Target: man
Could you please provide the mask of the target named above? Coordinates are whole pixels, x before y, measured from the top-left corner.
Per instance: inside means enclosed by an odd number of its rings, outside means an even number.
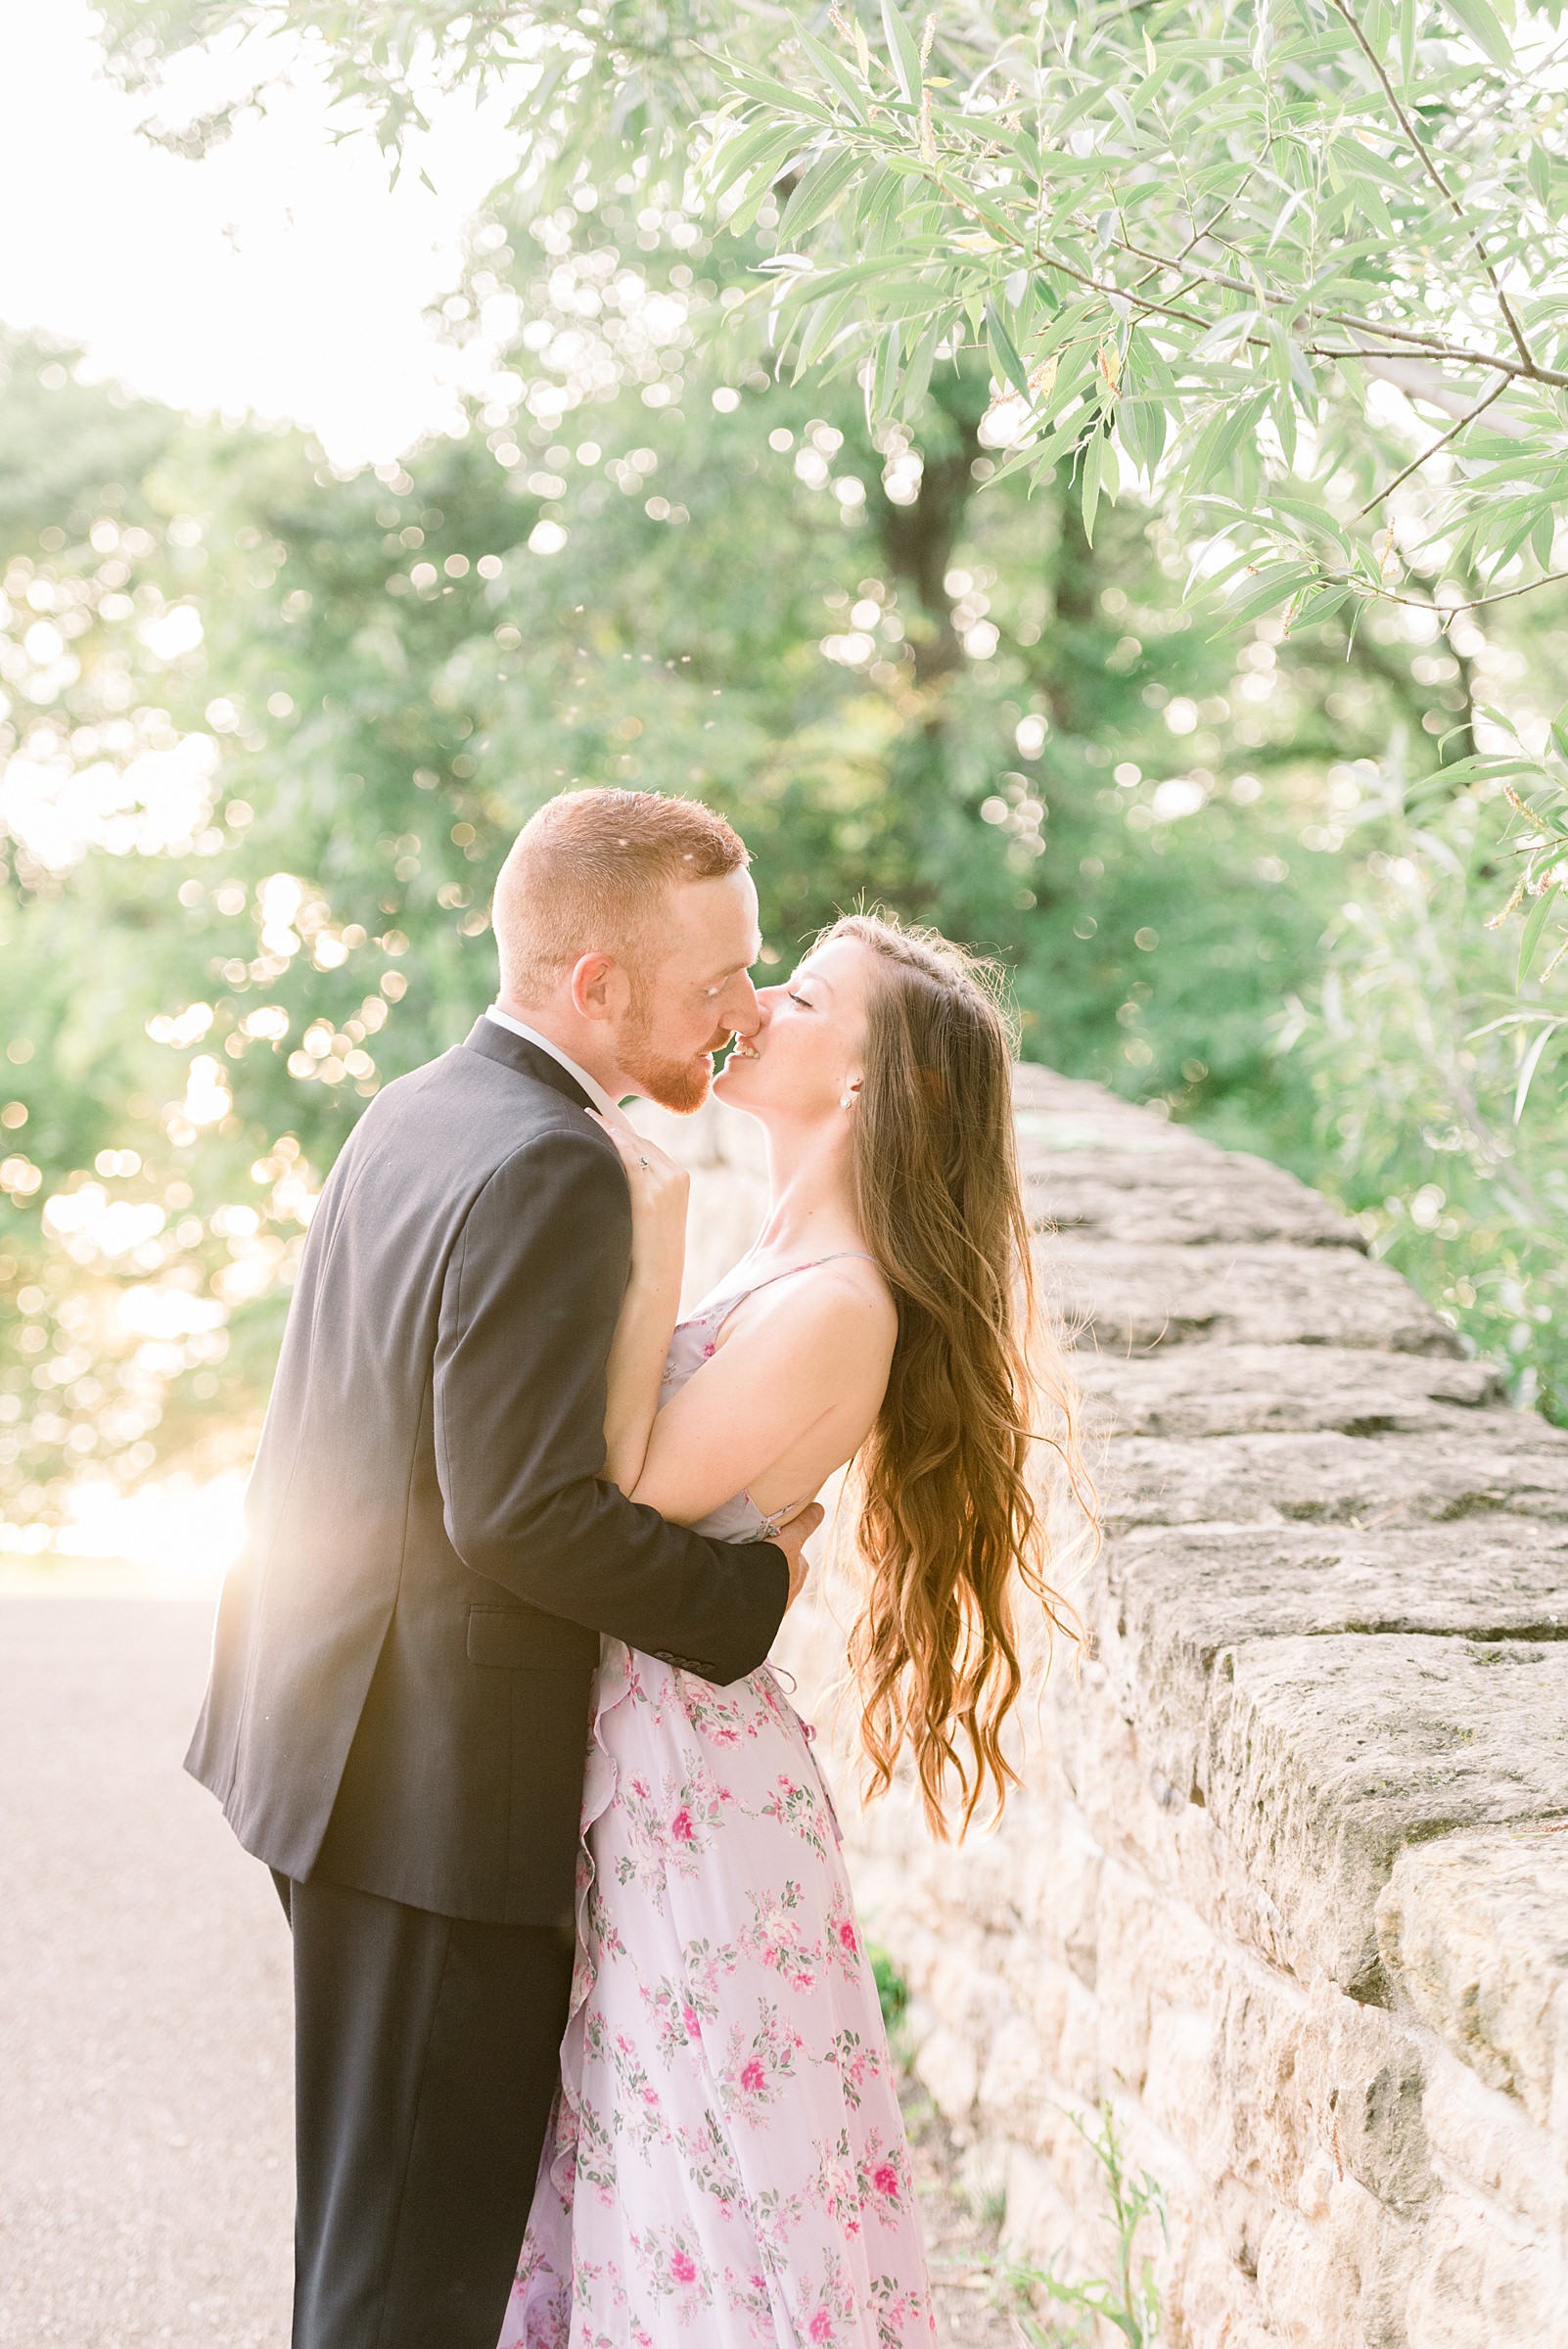
[[[689,1111],[707,1096],[714,1047],[760,1025],[748,969],[759,953],[756,898],[740,839],[710,810],[648,793],[563,794],[532,817],[507,857],[494,901],[501,995],[464,1043],[383,1091],[360,1122],[327,1183],[307,1240],[248,1504],[248,1544],[220,1604],[211,1682],[186,1766],[219,1798],[243,1845],[271,1866],[293,1929],[296,1979],[298,2194],[294,2349],[494,2349],[527,2219],[567,2009],[573,1948],[573,1895],[589,1690],[602,1632],[723,1683],[759,1667],[804,1576],[800,1546],[821,1513],[807,1510],[773,1543],[725,1546],[671,1525],[602,1482],[606,1362],[629,1266],[630,1206],[616,1147],[589,1114],[633,1091]]]

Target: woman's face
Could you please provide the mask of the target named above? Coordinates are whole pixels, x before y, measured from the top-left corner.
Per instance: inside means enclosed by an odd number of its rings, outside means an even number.
[[[857,1092],[863,1068],[869,991],[874,976],[874,954],[856,938],[839,938],[813,949],[785,984],[757,990],[761,1022],[755,1035],[736,1043],[715,1087],[720,1098],[752,1113],[812,1125],[846,1117],[845,1096]]]

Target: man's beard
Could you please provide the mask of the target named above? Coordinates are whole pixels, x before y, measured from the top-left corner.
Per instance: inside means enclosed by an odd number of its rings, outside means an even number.
[[[618,1056],[623,1074],[632,1081],[638,1094],[676,1114],[691,1115],[702,1107],[710,1095],[713,1078],[711,1054],[730,1041],[730,1030],[718,1030],[701,1053],[685,1060],[672,1060],[656,1055],[652,1046],[650,1012],[646,1000],[640,999],[630,1008],[620,1041]]]

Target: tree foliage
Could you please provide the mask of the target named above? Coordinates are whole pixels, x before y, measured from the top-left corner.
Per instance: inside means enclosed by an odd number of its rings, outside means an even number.
[[[1298,623],[1403,602],[1455,623],[1568,576],[1555,544],[1568,494],[1568,161],[1559,0],[1515,15],[1505,0],[1099,0],[1061,10],[952,0],[919,20],[889,0],[857,9],[629,0],[591,10],[501,0],[484,8],[263,0],[104,0],[102,12],[120,72],[146,84],[180,46],[243,33],[259,61],[302,37],[341,96],[395,150],[431,93],[466,84],[504,95],[520,141],[512,203],[539,208],[635,166],[673,185],[741,236],[777,221],[755,272],[770,344],[795,374],[855,375],[872,428],[916,418],[942,370],[975,353],[992,378],[986,437],[1035,484],[1071,464],[1091,538],[1103,504],[1128,491],[1163,511],[1227,625],[1280,607]],[[1562,937],[1564,825],[1546,821],[1526,889],[1548,955]],[[1537,819],[1560,781],[1530,764],[1522,770]],[[1459,750],[1498,756],[1504,746],[1469,737]]]
[[[1529,45],[1520,58],[1489,5],[1336,0],[1030,10],[998,39],[994,20],[938,12],[919,40],[888,0],[875,48],[858,23],[842,18],[828,41],[798,27],[792,74],[733,67],[738,94],[711,163],[711,182],[737,218],[787,171],[794,185],[780,224],[778,332],[797,364],[862,364],[874,414],[919,398],[941,354],[974,341],[986,350],[1004,409],[995,426],[1035,480],[1070,454],[1082,468],[1086,516],[1127,478],[1174,500],[1237,621],[1285,602],[1303,618],[1404,592],[1457,608],[1522,589],[1551,571],[1553,527],[1568,489],[1568,246],[1561,221],[1568,177],[1559,94]],[[1444,427],[1425,450],[1407,451],[1394,424],[1435,408]]]
[[[944,330],[922,398],[876,396],[874,299],[855,299],[818,364],[780,366],[782,246],[828,269],[851,213],[784,217],[815,165],[800,153],[722,228],[702,189],[749,130],[716,43],[749,41],[801,91],[814,69],[784,17],[615,16],[616,48],[571,20],[473,13],[443,50],[443,10],[239,10],[212,5],[126,10],[125,69],[249,20],[310,28],[339,82],[394,136],[421,93],[541,32],[592,63],[546,120],[476,232],[447,330],[479,345],[467,426],[370,475],[340,479],[301,436],[202,426],[79,382],[70,356],[13,337],[0,354],[0,821],[4,834],[0,1168],[0,1499],[23,1517],[63,1505],[70,1479],[244,1456],[305,1218],[348,1124],[381,1083],[458,1038],[494,983],[484,907],[505,844],[538,801],[576,779],[699,792],[733,814],[756,852],[769,968],[779,973],[815,924],[867,895],[1002,955],[1014,970],[1028,1051],[1326,1179],[1448,1314],[1555,1409],[1568,1387],[1555,1329],[1568,1206],[1545,1161],[1561,1096],[1558,1025],[1543,990],[1560,853],[1547,718],[1568,647],[1557,590],[1460,612],[1433,590],[1232,609],[1222,628],[1190,586],[1207,510],[1176,489],[1176,428],[1153,472],[1093,496],[1084,444],[1031,440],[992,320]],[[1412,429],[1399,404],[1340,414],[1345,471]],[[1113,449],[1122,393],[1095,357],[1084,414]],[[1506,939],[1473,913],[1507,900],[1515,846],[1528,891]],[[1262,499],[1283,462],[1263,418],[1249,445]],[[1033,343],[1002,282],[1001,326],[1021,361]],[[1412,475],[1395,508],[1436,494]]]
[[[1482,1354],[1501,1365],[1514,1396],[1561,1421],[1568,1417],[1568,1172],[1561,1145],[1562,1088],[1555,1061],[1562,1026],[1544,1001],[1514,1002],[1520,945],[1476,918],[1492,890],[1493,850],[1473,800],[1461,797],[1408,818],[1395,796],[1367,817],[1377,845],[1331,927],[1321,980],[1282,1023],[1279,1040],[1307,1065],[1318,1095],[1322,1178],[1357,1213],[1375,1254],[1390,1260],[1458,1322]]]
[[[937,365],[969,346],[984,351],[1008,413],[999,429],[1037,481],[1069,454],[1083,467],[1086,520],[1129,478],[1202,517],[1212,576],[1229,567],[1236,618],[1290,600],[1303,614],[1441,584],[1448,607],[1522,590],[1551,571],[1553,527],[1568,494],[1567,160],[1554,6],[1508,25],[1486,0],[1087,0],[1071,11],[951,2],[917,24],[889,0],[876,11],[649,5],[324,6],[317,0],[107,0],[120,70],[146,75],[170,48],[232,30],[308,35],[342,97],[367,109],[389,143],[421,116],[419,92],[468,82],[509,94],[520,138],[519,183],[542,203],[566,180],[614,174],[632,157],[695,170],[729,226],[746,229],[777,189],[788,193],[768,272],[776,336],[796,364],[859,368],[872,421],[917,412]],[[1440,413],[1442,434],[1409,452],[1396,428],[1423,409]]]

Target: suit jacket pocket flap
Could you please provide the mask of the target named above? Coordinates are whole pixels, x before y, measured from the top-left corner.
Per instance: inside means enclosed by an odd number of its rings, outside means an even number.
[[[599,1635],[585,1627],[532,1608],[472,1608],[468,1614],[467,1656],[475,1665],[519,1670],[588,1672],[598,1663]]]

